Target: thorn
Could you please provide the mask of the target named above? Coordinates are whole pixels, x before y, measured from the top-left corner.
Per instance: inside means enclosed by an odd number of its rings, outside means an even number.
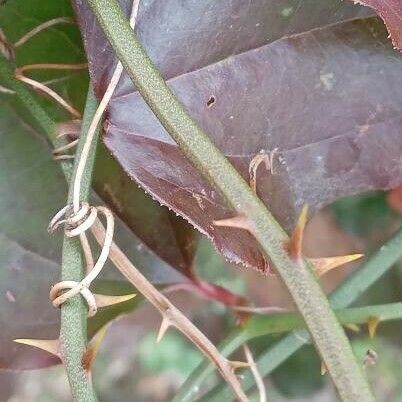
[[[370,349],[368,349],[365,355],[363,360],[363,364],[365,367],[374,365],[377,363],[378,359],[378,355],[374,350]]]
[[[252,227],[250,222],[248,218],[244,215],[238,215],[236,216],[231,218],[218,220],[214,220],[213,223],[215,226],[224,227],[232,227],[246,230],[250,232],[252,232]]]
[[[100,347],[104,338],[108,325],[104,325],[95,335],[89,343],[87,349],[83,355],[82,360],[82,365],[84,368],[88,373],[91,369],[100,349]]]
[[[350,324],[346,324],[344,325],[345,327],[346,328],[356,333],[360,332],[360,328],[357,324],[351,323]]]
[[[273,169],[273,160],[274,156],[278,149],[279,148],[275,148],[275,149],[267,154],[265,150],[261,150],[259,153],[254,156],[249,165],[249,184],[252,189],[254,193],[256,193],[257,175],[257,170],[260,164],[264,162],[266,170],[270,172],[272,176],[274,174]]]
[[[300,214],[298,221],[290,238],[288,244],[288,251],[291,258],[295,260],[300,260],[302,256],[302,244],[304,231],[307,220],[308,206],[304,205]]]
[[[24,339],[20,338],[22,339],[14,339],[13,341],[20,344],[23,344],[35,347],[43,350],[49,353],[54,355],[59,358],[61,358],[60,351],[60,344],[59,339],[50,340],[34,339]]]
[[[323,377],[327,372],[327,368],[324,362],[322,361],[321,363],[320,372]]]
[[[126,301],[133,299],[136,295],[137,294],[119,295],[114,296],[110,295],[106,295],[94,294],[95,299],[97,307],[100,308],[109,306],[125,302]]]
[[[228,361],[230,366],[234,372],[237,369],[245,368],[249,368],[250,366],[251,365],[247,362],[237,361]]]
[[[369,318],[368,316],[367,322],[368,330],[370,338],[373,339],[377,330],[380,321],[379,317],[374,316],[370,316]]]
[[[319,277],[323,276],[325,274],[333,269],[345,264],[356,260],[362,258],[365,254],[350,254],[352,255],[337,256],[333,257],[317,258],[309,258],[309,260],[313,266],[315,274]]]
[[[157,343],[159,343],[165,334],[170,325],[170,322],[168,318],[164,317],[163,317],[162,321],[157,337]]]

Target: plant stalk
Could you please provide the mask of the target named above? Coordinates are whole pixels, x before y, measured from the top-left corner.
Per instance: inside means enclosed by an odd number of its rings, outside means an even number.
[[[93,388],[91,380],[82,363],[82,357],[86,351],[87,337],[87,306],[79,293],[61,305],[60,345],[65,366],[74,400],[93,402],[98,400]],[[64,235],[63,245],[61,279],[66,280],[81,281],[84,275],[85,262],[79,237],[70,238]],[[84,145],[89,126],[97,106],[97,102],[91,87],[88,93],[74,165],[74,171],[69,181],[70,185],[67,204],[72,204],[73,196],[73,183],[81,153]],[[92,142],[82,180],[80,197],[81,201],[87,201],[89,196],[99,130],[98,130]]]
[[[305,324],[301,315],[297,313],[279,313],[266,316],[253,316],[242,329],[238,329],[232,332],[219,347],[221,354],[227,357],[245,343],[258,337],[297,330],[305,328]],[[335,313],[338,319],[343,325],[354,324],[367,324],[370,317],[377,317],[381,323],[383,322],[402,319],[402,302],[393,303],[335,310]],[[195,396],[191,391],[191,387],[199,387],[212,370],[212,368],[203,364],[204,371],[198,373],[197,377],[190,382],[186,388],[187,392],[181,390],[175,396],[171,402],[182,402],[194,400],[190,398]],[[222,400],[230,400],[230,394],[227,394],[227,398]],[[201,400],[210,401],[209,397]],[[251,374],[248,372],[251,381]],[[247,370],[241,374],[247,373]]]
[[[150,283],[143,276],[129,260],[116,244],[112,243],[110,254],[111,259],[127,278],[162,314],[164,322],[176,327],[186,336],[216,365],[241,401],[248,401],[247,397],[242,391],[238,380],[233,370],[237,363],[229,361],[221,356],[216,348],[197,327],[192,324],[175,306]],[[59,337],[63,341],[62,350],[64,348],[67,371],[70,381],[73,395],[75,400],[91,401],[96,399],[92,386],[82,368],[82,357],[85,344],[73,342],[69,337]],[[76,181],[79,160],[85,150],[85,145],[90,132],[89,125],[92,125],[99,108],[94,115],[96,103],[91,92],[86,109],[90,115],[84,114],[83,131],[77,152],[76,162],[72,176],[71,164],[64,162],[62,166],[68,182],[72,183]],[[90,165],[81,170],[81,178],[83,185],[79,194],[79,200],[87,200],[93,164],[94,150],[92,146],[88,158]],[[86,309],[82,301],[72,301],[81,312],[78,316],[73,318],[74,326],[65,331],[67,336],[75,329],[78,335],[74,338],[82,339],[82,334],[86,333],[86,324],[81,315],[86,314]],[[72,241],[76,239],[66,238],[64,253],[66,263],[74,265],[83,261],[80,251]],[[21,92],[29,105],[35,104],[35,108],[28,108],[29,112],[42,114],[47,117],[46,113],[25,88],[17,81],[16,86]],[[56,135],[54,131],[58,125],[48,118],[50,124],[46,124],[41,127],[48,136],[54,147],[57,147]],[[99,220],[91,229],[96,238],[100,241],[100,245],[104,244],[105,230]],[[77,194],[74,190],[74,186],[70,184],[69,201],[73,200]],[[121,71],[117,66],[115,74],[120,75]],[[13,79],[10,68],[10,79]],[[132,10],[138,10],[138,6]],[[98,135],[96,131],[96,141]]]
[[[308,263],[299,264],[290,257],[284,246],[288,236],[259,199],[255,195],[247,184],[191,117],[166,84],[140,44],[116,0],[87,0],[119,59],[127,71],[134,84],[163,126],[176,142],[184,153],[208,180],[218,189],[235,213],[245,215],[251,224],[255,238],[276,267],[306,323],[308,329],[337,389],[342,400],[346,402],[368,402],[374,400],[366,379],[355,359],[345,334],[330,307],[328,301],[315,278]]]
[[[329,296],[330,303],[335,309],[343,308],[353,303],[371,286],[379,279],[396,263],[402,259],[402,229],[400,229],[384,244],[375,251],[368,259]],[[262,353],[257,360],[257,364],[260,372],[263,376],[267,375],[284,362],[296,352],[304,345],[309,342],[308,334],[304,331],[298,331],[298,334],[292,333],[287,335],[275,344]],[[194,386],[199,385],[203,378],[205,378],[210,370],[203,364],[198,367],[184,385],[177,395],[181,399],[174,399],[172,402],[178,401],[183,402],[194,400]],[[230,400],[230,394],[224,385],[218,385],[198,402],[218,402],[224,400]],[[249,390],[254,384],[252,376],[248,373],[244,371],[244,378],[242,385],[245,390]],[[233,341],[233,334],[228,340],[221,345],[226,349],[231,349],[230,346]],[[220,349],[223,354],[225,353]]]
[[[93,402],[97,401],[90,379],[82,364],[82,356],[86,350],[87,338],[87,308],[81,296],[77,295],[61,306],[61,317],[60,340],[62,358],[68,377],[74,400]],[[24,84],[15,78],[14,71],[16,66],[0,54],[0,76],[15,93],[30,116],[34,118],[40,129],[44,131],[54,147],[60,145],[57,139],[57,124],[47,113]],[[64,237],[63,243],[62,266],[61,276],[63,280],[70,280],[81,281],[84,271],[84,261],[81,251],[80,239]],[[74,177],[74,173],[85,138],[87,130],[97,105],[92,89],[88,93],[80,139],[77,149],[77,156],[73,167],[71,162],[65,161],[61,162],[61,167],[68,183]],[[86,200],[89,194],[96,147],[96,141],[94,141],[91,150],[86,170],[83,177],[81,191],[82,200]],[[71,189],[70,188],[68,199],[69,204],[72,199]]]

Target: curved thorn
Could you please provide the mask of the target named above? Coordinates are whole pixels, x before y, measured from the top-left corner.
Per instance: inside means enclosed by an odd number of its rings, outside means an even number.
[[[244,215],[237,215],[237,216],[230,218],[218,220],[214,220],[213,223],[215,226],[224,227],[230,227],[242,229],[252,232],[252,227],[250,222],[248,218]]]
[[[136,295],[137,294],[119,295],[114,296],[112,295],[108,295],[94,294],[94,295],[98,308],[101,308],[121,303],[133,299]]]
[[[308,259],[313,266],[315,274],[319,277],[338,267],[361,258],[364,257],[364,254],[350,254],[352,255],[337,256],[333,257],[315,258],[310,258]]]
[[[48,340],[36,339],[31,339],[22,338],[18,339],[14,339],[13,342],[30,346],[43,350],[54,355],[59,358],[61,358],[60,351],[60,344],[59,339]]]

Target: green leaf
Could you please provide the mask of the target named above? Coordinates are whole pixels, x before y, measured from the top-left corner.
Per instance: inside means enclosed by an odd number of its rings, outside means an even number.
[[[126,174],[105,150],[102,145],[98,149],[96,169],[94,176],[94,187],[102,198],[127,225],[144,244],[148,248],[167,263],[164,268],[169,265],[182,273],[188,274],[193,260],[198,234],[191,226],[166,208],[160,208],[159,204],[144,193]],[[59,24],[42,31],[20,47],[15,49],[15,65],[19,67],[27,64],[46,63],[76,64],[85,62],[86,57],[82,47],[79,29],[76,24]],[[0,16],[0,25],[8,41],[14,43],[25,34],[42,23],[58,17],[74,17],[69,1],[14,0],[2,6]],[[73,71],[63,70],[35,70],[26,75],[40,81],[53,81],[48,85],[78,110],[82,110],[85,100],[88,83],[88,70]],[[55,121],[62,122],[72,119],[70,115],[51,99],[40,94],[37,99]],[[15,97],[0,93],[1,97],[16,110],[23,120],[36,127],[35,123]],[[168,268],[168,272],[157,272],[156,276],[166,278],[169,271],[172,282],[187,280],[183,276]],[[7,82],[0,82],[6,88]]]
[[[51,237],[46,230],[50,218],[65,204],[67,189],[64,177],[57,163],[53,161],[49,146],[40,127],[15,95],[0,93],[0,136],[3,144],[0,150],[0,267],[0,299],[3,303],[0,308],[0,368],[24,369],[42,367],[56,362],[52,357],[38,350],[13,343],[13,338],[57,338],[59,328],[59,312],[51,306],[47,296],[51,285],[59,281],[62,237],[59,233]],[[70,24],[62,24],[44,30],[16,50],[15,65],[20,66],[32,63],[82,63],[85,59],[77,26]],[[182,242],[173,242],[168,254],[159,249],[160,258],[118,219],[115,239],[135,264],[155,283],[176,283],[184,280],[183,276],[165,261],[176,267],[182,263]],[[14,0],[1,7],[0,25],[8,40],[13,43],[23,35],[43,22],[59,17],[72,17],[72,12],[69,0],[53,1],[40,1]],[[128,179],[128,195],[119,202],[137,206],[143,214],[134,216],[142,219],[137,228],[147,222],[149,232],[139,232],[140,236],[152,247],[158,235],[168,232],[171,237],[166,236],[166,242],[181,234],[180,222],[177,224],[178,234],[169,220],[169,212],[165,209],[158,215],[154,213],[156,204]],[[77,109],[81,109],[85,99],[88,83],[88,75],[86,70],[76,72],[62,71],[32,71],[32,77],[41,81],[55,80],[50,86]],[[103,309],[89,322],[89,336],[103,325],[118,315],[131,311],[141,300],[140,296],[130,301]],[[103,294],[126,294],[128,285],[109,262],[102,276],[114,280],[103,284]],[[51,99],[38,94],[35,98],[46,111],[56,121],[62,122],[70,119],[69,115]],[[127,177],[119,168],[108,170],[104,184],[109,182],[121,184]],[[106,155],[100,156],[97,178],[102,177],[105,166],[111,159]],[[193,238],[191,232],[184,235],[184,240]],[[94,195],[94,203],[99,204],[99,199]],[[1,85],[7,88],[7,81],[2,81]],[[192,252],[188,247],[189,260]],[[102,284],[102,280],[94,286]]]
[[[0,368],[25,369],[43,367],[58,361],[41,351],[21,345],[15,345],[11,340],[19,338],[53,339],[58,337],[59,323],[59,311],[53,308],[48,298],[50,287],[59,280],[62,237],[60,233],[50,236],[47,232],[47,225],[53,214],[64,205],[67,191],[65,180],[58,165],[52,158],[47,143],[35,129],[22,121],[9,105],[0,99],[0,137],[3,145],[0,149],[0,325]],[[127,249],[130,257],[141,268],[147,268],[149,273],[156,281],[165,283],[173,277],[168,273],[173,270],[151,252],[118,220],[115,239]],[[107,322],[119,315],[131,311],[142,299],[137,297],[132,300],[100,310],[96,316],[90,320],[90,335]],[[107,294],[122,294],[133,293],[133,289],[125,282],[108,282],[100,281],[93,290]],[[110,263],[104,269],[103,277],[122,279]]]

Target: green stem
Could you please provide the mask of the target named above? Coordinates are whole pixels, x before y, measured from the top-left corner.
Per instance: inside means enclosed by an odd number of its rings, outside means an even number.
[[[400,229],[364,263],[343,283],[329,296],[329,300],[334,308],[343,308],[355,302],[360,296],[365,291],[387,272],[390,268],[402,258],[402,229]],[[263,376],[270,374],[273,370],[284,362],[304,345],[308,342],[307,332],[302,331],[297,334],[292,333],[287,335],[260,355],[257,361],[260,374]],[[204,363],[196,369],[177,394],[181,398],[173,400],[184,402],[194,399],[194,391],[195,385],[199,385],[203,379],[207,376],[210,371]],[[223,400],[229,401],[231,397],[230,391],[222,384],[214,388],[203,398],[198,402],[218,402]],[[245,370],[242,385],[246,391],[254,386],[254,378]],[[228,346],[225,341],[223,344],[227,350]]]
[[[15,92],[18,100],[30,117],[33,118],[39,129],[45,133],[49,140],[55,148],[60,145],[60,144],[56,137],[57,135],[57,128],[58,124],[53,120],[43,108],[32,93],[25,84],[15,78],[14,71],[16,67],[11,61],[8,61],[0,52],[0,76],[6,85]],[[62,161],[61,164],[62,169],[68,181],[70,180],[72,173],[72,162]],[[8,95],[11,97],[14,95]]]
[[[253,228],[253,233],[263,250],[270,258],[290,292],[294,301],[303,317],[326,366],[343,401],[368,402],[373,400],[367,381],[354,357],[349,343],[343,330],[332,311],[324,294],[307,263],[301,264],[291,259],[284,246],[288,236],[243,179],[190,116],[186,110],[166,84],[140,44],[116,0],[87,0],[103,29],[117,56],[124,66],[136,87],[164,127],[176,142],[184,153],[207,179],[218,189],[229,205],[238,214],[245,214]]]
[[[273,334],[298,330],[305,328],[305,324],[301,315],[297,313],[283,313],[264,316],[255,316],[250,319],[244,328],[233,331],[225,340],[219,348],[221,354],[227,357],[236,350],[244,343],[259,337]],[[402,302],[389,304],[334,310],[338,319],[343,325],[352,324],[364,324],[368,322],[369,317],[377,317],[381,322],[402,319]],[[195,397],[189,393],[185,393],[182,391],[174,396],[172,402],[179,401],[183,402],[188,400],[192,400],[190,396]],[[206,377],[214,368],[209,365],[210,370],[205,370],[192,382],[193,386],[201,384]],[[211,401],[210,397],[205,400]],[[220,399],[226,401],[227,399]]]
[[[26,109],[35,120],[38,125],[47,135],[50,139],[55,140],[57,123],[54,122],[38,102],[27,87],[27,86],[20,81],[15,79],[14,71],[16,67],[11,61],[8,61],[0,52],[0,74],[6,86],[14,91]],[[11,97],[14,95],[8,95]]]
[[[76,296],[61,306],[61,317],[60,340],[64,363],[74,399],[78,401],[97,401],[91,382],[82,365],[82,356],[86,349],[87,337],[87,307],[80,296]],[[60,145],[56,137],[57,133],[57,124],[47,113],[35,98],[29,89],[21,82],[15,79],[14,72],[14,66],[0,54],[0,75],[9,88],[14,90],[19,100],[38,126],[47,136],[54,147]],[[77,238],[69,238],[65,236],[63,242],[62,269],[61,276],[63,280],[72,280],[79,281],[83,278],[84,266],[80,243]],[[72,180],[74,176],[73,170],[75,171],[90,122],[98,104],[91,89],[87,98],[80,139],[73,169],[72,162],[60,162],[63,172],[68,182]],[[96,141],[94,141],[87,163],[85,172],[82,181],[81,194],[82,200],[86,200],[89,194],[96,147]],[[70,186],[68,202],[72,201],[71,186]]]
[[[61,305],[61,324],[60,335],[61,349],[64,354],[63,362],[66,368],[73,397],[77,401],[98,401],[92,386],[92,383],[82,364],[82,358],[86,350],[87,336],[87,309],[84,300],[80,295],[76,295]],[[68,280],[79,281],[83,278],[85,265],[81,250],[81,245],[78,237],[70,238],[64,235],[62,261],[62,269],[61,274],[62,280]],[[88,93],[78,146],[74,163],[74,172],[70,179],[68,199],[68,204],[72,204],[73,196],[73,183],[78,163],[86,137],[87,131],[97,107],[97,102],[91,87]],[[91,185],[92,173],[95,160],[95,154],[98,136],[97,134],[91,146],[81,184],[81,201],[87,201],[89,196]]]
[[[246,341],[269,334],[287,332],[305,327],[302,317],[296,313],[283,313],[281,314],[275,314],[267,316],[256,316],[250,319],[243,331],[245,340]],[[350,324],[361,324],[366,323],[369,317],[376,317],[381,321],[386,321],[400,319],[402,318],[402,302],[386,304],[334,310],[338,319],[343,325]]]

